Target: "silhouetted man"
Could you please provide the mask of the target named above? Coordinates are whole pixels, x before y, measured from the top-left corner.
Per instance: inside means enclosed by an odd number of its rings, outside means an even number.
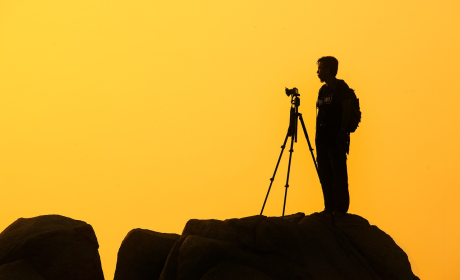
[[[316,122],[316,136],[315,140],[316,144],[318,171],[323,192],[325,208],[324,211],[335,215],[337,212],[344,214],[348,211],[349,205],[349,195],[348,188],[347,167],[346,163],[349,146],[349,134],[346,130],[350,117],[352,96],[348,85],[342,80],[337,79],[336,76],[338,69],[338,60],[330,56],[320,58],[317,62],[318,68],[317,72],[319,80],[325,83],[320,89],[317,102],[318,112]]]

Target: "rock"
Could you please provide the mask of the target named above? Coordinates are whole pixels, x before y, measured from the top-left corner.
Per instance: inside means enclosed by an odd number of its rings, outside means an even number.
[[[3,231],[0,235],[0,268],[5,267],[8,271],[12,271],[16,266],[31,267],[44,279],[49,280],[104,280],[98,249],[99,246],[93,228],[88,224],[84,222],[57,215],[47,215],[30,218],[21,218],[17,220]],[[25,260],[30,266],[23,262],[13,263],[19,260]]]
[[[201,279],[210,270],[223,263],[230,262],[242,267],[247,267],[260,272],[274,279],[293,279],[305,273],[303,268],[277,254],[262,254],[250,250],[246,250],[239,246],[235,246],[235,243],[207,238],[195,235],[189,235],[184,241],[180,249],[178,257],[177,274],[177,279]]]
[[[231,280],[235,279],[242,280],[274,280],[261,272],[257,270],[252,268],[239,265],[229,262],[224,262],[214,267],[205,274],[201,280]]]
[[[172,248],[160,277],[161,280],[183,280],[242,279],[278,280],[319,279],[381,280],[402,279],[413,280],[418,278],[413,275],[407,256],[386,233],[368,223],[364,218],[350,214],[332,219],[330,215],[319,213],[306,216],[301,212],[293,215],[282,217],[274,217],[256,216],[222,221],[216,220],[190,220],[186,225],[182,235]]]
[[[0,280],[44,280],[32,266],[28,261],[24,260],[18,260],[11,263],[5,264],[0,266]]]
[[[410,265],[408,262],[408,258],[404,251],[397,245],[392,238],[376,226],[371,226],[367,220],[357,215],[346,215],[335,223],[336,227],[347,236],[348,240],[353,246],[370,264],[375,271],[384,279],[412,279],[413,275],[410,269]]]
[[[165,264],[168,255],[171,249],[180,236],[176,234],[165,234],[143,229],[132,229],[127,235],[123,241],[119,249],[117,262],[114,280],[130,280],[134,279],[139,280],[146,280],[159,279],[161,273]]]

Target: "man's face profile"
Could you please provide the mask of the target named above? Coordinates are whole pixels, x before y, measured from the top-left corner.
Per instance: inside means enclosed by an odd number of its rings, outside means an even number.
[[[319,62],[318,65],[317,75],[321,82],[325,82],[325,79],[327,75],[328,72],[329,74],[329,69],[324,67],[324,64],[321,62]]]

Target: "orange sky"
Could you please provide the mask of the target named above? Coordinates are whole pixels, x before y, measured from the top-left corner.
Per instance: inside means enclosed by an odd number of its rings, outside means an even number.
[[[303,114],[310,137],[314,137],[315,102],[320,83],[316,75],[316,60],[323,55],[335,55],[339,61],[338,78],[344,79],[357,92],[363,113],[363,122],[353,136],[348,164],[351,199],[350,212],[363,216],[393,237],[409,256],[415,274],[422,279],[460,279],[460,270],[456,262],[460,257],[460,230],[455,207],[460,197],[460,184],[457,178],[459,101],[458,68],[460,60],[460,7],[457,1],[328,1],[292,1],[288,4],[274,1],[114,1],[16,1],[0,0],[0,200],[0,231],[18,218],[49,214],[59,214],[88,222],[94,227],[100,244],[100,253],[106,279],[113,279],[119,245],[128,231],[134,228],[180,233],[188,219],[224,219],[259,214],[286,132],[290,105],[284,87],[298,87],[302,101],[300,110]],[[300,137],[294,151],[286,214],[301,212],[308,214],[324,209],[321,190],[304,138]],[[281,216],[287,160],[286,152],[263,214]]]

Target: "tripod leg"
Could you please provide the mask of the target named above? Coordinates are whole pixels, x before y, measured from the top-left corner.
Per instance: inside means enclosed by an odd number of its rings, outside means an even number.
[[[301,113],[299,113],[300,120],[303,128],[303,130],[307,140],[311,155],[316,169],[319,178],[319,174],[317,164],[313,153],[313,149],[310,142],[304,121]]]
[[[270,192],[275,176],[281,159],[286,145],[287,140],[290,134],[289,135],[289,130],[288,128],[288,132],[286,136],[283,145],[280,147],[282,148],[278,161],[276,165],[275,170],[272,177],[270,179],[271,182],[266,196],[261,211],[260,215],[264,214],[263,213],[264,208]]]
[[[294,135],[292,135],[291,138],[291,144],[289,152],[290,152],[288,168],[287,177],[285,188],[285,192],[283,208],[283,214],[282,214],[284,217],[286,203],[287,195],[287,191],[289,186],[288,182],[289,183],[290,170],[291,164],[292,154],[294,150],[293,151],[294,139]]]

